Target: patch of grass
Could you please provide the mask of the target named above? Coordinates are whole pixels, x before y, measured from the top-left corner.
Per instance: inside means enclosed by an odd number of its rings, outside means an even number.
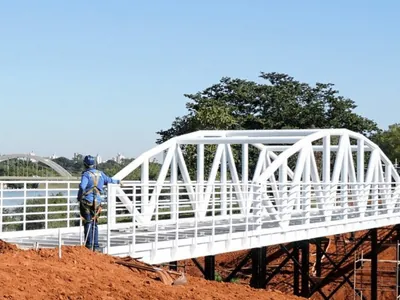
[[[223,279],[221,275],[217,272],[215,274],[215,281],[219,282],[223,282]]]
[[[240,281],[240,279],[238,278],[233,278],[229,281],[232,283],[239,283]]]

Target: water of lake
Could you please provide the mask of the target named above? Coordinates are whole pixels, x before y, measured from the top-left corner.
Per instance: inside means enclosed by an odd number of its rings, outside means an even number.
[[[24,199],[28,200],[35,199],[43,199],[47,197],[50,198],[69,198],[69,202],[76,202],[76,198],[77,196],[78,190],[37,190],[38,191],[32,190],[27,190],[27,191],[19,189],[14,189],[10,190],[3,190],[2,192],[1,203],[3,207],[9,206],[22,205],[24,204]]]

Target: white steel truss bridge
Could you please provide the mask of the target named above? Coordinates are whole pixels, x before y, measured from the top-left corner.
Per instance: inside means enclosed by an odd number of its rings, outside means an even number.
[[[345,129],[313,129],[306,130],[200,131],[173,138],[144,153],[113,177],[122,179],[122,185],[108,185],[106,198],[106,210],[100,221],[100,241],[104,252],[112,255],[136,257],[153,264],[160,263],[291,242],[391,225],[400,224],[400,178],[393,165],[378,146],[362,135]],[[78,181],[52,182],[42,182],[38,189],[30,190],[28,180],[20,191],[10,191],[0,186],[1,209],[0,222],[0,238],[18,244],[22,247],[55,247],[60,244],[75,245],[82,243],[83,239],[76,199]],[[149,179],[149,165],[155,158],[163,156],[160,171],[156,178]],[[140,181],[128,181],[123,179],[133,172],[140,172]]]

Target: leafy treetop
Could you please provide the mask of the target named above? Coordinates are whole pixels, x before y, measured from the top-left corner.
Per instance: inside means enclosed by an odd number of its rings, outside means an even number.
[[[287,74],[262,72],[259,77],[266,81],[261,83],[240,79],[234,79],[227,77],[222,78],[220,82],[195,94],[184,94],[190,100],[186,105],[188,111],[186,115],[176,118],[169,129],[157,131],[160,136],[156,143],[161,143],[175,136],[199,130],[226,129],[273,129],[296,128],[300,129],[313,128],[344,128],[370,136],[374,134],[379,130],[375,122],[359,115],[354,112],[356,106],[353,100],[340,96],[332,83],[317,83],[313,86],[297,81]]]

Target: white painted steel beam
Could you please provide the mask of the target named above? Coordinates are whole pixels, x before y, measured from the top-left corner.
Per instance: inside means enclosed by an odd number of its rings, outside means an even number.
[[[197,145],[198,144],[238,144],[247,143],[252,144],[256,143],[275,144],[291,144],[295,143],[303,138],[302,136],[289,136],[285,137],[277,136],[267,137],[269,136],[261,137],[257,137],[236,136],[232,137],[215,137],[193,138],[189,138],[179,139],[178,144],[185,144],[189,145],[193,144]]]

